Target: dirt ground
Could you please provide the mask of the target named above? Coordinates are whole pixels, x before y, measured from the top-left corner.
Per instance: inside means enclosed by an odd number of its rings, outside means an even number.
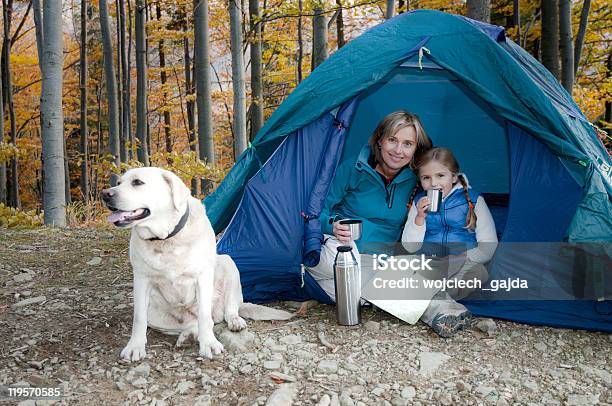
[[[131,272],[127,251],[128,232],[120,230],[43,228],[29,231],[0,230],[0,386],[59,387],[63,393],[59,404],[225,405],[288,404],[350,405],[467,404],[579,405],[612,404],[612,334],[529,326],[496,320],[494,333],[487,334],[474,327],[451,339],[440,339],[423,324],[410,326],[382,312],[364,309],[362,325],[350,328],[336,325],[334,307],[321,305],[309,309],[306,317],[298,317],[288,322],[249,322],[248,330],[233,334],[218,324],[216,331],[227,351],[213,360],[199,359],[195,343],[176,349],[175,339],[149,330],[146,360],[131,364],[119,360],[119,354],[129,337],[131,326]],[[35,404],[20,397],[0,399],[0,404]],[[272,305],[291,310],[295,303],[278,303]]]

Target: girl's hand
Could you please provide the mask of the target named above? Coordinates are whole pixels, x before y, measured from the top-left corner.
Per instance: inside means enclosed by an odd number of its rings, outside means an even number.
[[[333,223],[333,233],[336,238],[342,243],[345,244],[349,244],[351,241],[351,234],[349,225],[344,224],[344,225],[338,221]]]
[[[424,196],[416,203],[417,215],[415,219],[415,224],[421,226],[424,224],[427,214],[427,210],[430,204],[430,199],[426,196]]]

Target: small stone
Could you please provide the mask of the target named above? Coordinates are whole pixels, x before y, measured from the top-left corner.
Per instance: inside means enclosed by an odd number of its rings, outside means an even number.
[[[370,320],[364,324],[364,328],[368,331],[374,332],[375,331],[379,331],[380,329],[380,324],[381,323]]]
[[[143,363],[132,369],[133,374],[137,376],[146,377],[148,377],[150,373],[150,365],[147,363]]]
[[[343,392],[339,397],[339,402],[341,406],[353,406],[356,404],[355,403],[348,393]]]
[[[136,387],[137,388],[145,388],[147,385],[147,381],[145,378],[141,377],[137,379],[136,379],[131,382],[132,386]]]
[[[88,260],[87,265],[94,266],[98,266],[102,263],[102,259],[103,258],[95,256],[97,257],[93,257],[89,262]]]
[[[383,388],[377,387],[370,392],[374,395],[379,397],[385,392]]]
[[[30,361],[30,365],[37,369],[43,369],[43,365],[45,361],[44,360],[42,361]]]
[[[252,332],[245,329],[238,332],[233,332],[229,330],[224,330],[219,336],[219,341],[223,344],[225,348],[232,352],[241,353],[245,353],[251,351],[255,341],[255,334]]]
[[[538,390],[538,386],[536,382],[529,380],[522,382],[522,386],[532,392],[536,392]]]
[[[336,361],[328,360],[323,360],[319,362],[318,367],[317,367],[319,371],[330,374],[331,373],[336,373],[338,370],[338,364]]]
[[[286,383],[280,385],[271,395],[266,402],[266,406],[288,406],[292,405],[295,396],[297,392],[297,385],[294,383]]]
[[[567,396],[566,406],[581,406],[594,405],[599,404],[599,395],[585,395],[571,394]]]
[[[547,347],[545,343],[539,342],[534,345],[534,348],[543,353],[547,351]]]
[[[492,319],[482,319],[477,322],[476,327],[476,328],[485,333],[489,336],[493,336],[496,332],[497,331],[497,327],[495,323]]]
[[[41,303],[46,301],[46,297],[44,296],[39,296],[31,298],[25,299],[14,304],[11,307],[15,309],[35,304]]]
[[[403,399],[407,399],[409,400],[415,397],[416,395],[416,389],[412,386],[406,386],[401,392],[401,396]]]
[[[211,404],[211,396],[209,395],[201,395],[194,399],[194,401],[193,406],[210,406]]]
[[[191,389],[195,388],[195,383],[190,381],[181,381],[177,386],[177,390],[179,394],[184,395],[190,392]]]
[[[448,355],[438,352],[422,352],[419,354],[420,366],[419,373],[423,375],[427,375],[432,373],[436,371],[440,366],[450,359]]]
[[[269,360],[264,362],[264,368],[269,370],[280,369],[281,365],[281,361],[279,360]]]
[[[27,273],[21,273],[14,276],[13,279],[15,283],[22,283],[31,281],[33,279],[32,275],[31,275]]]
[[[252,365],[248,364],[241,367],[240,366],[239,372],[243,374],[250,374],[253,370],[254,369]]]
[[[303,341],[302,340],[301,336],[297,335],[288,335],[279,339],[279,342],[289,345],[294,345],[299,344]]]
[[[122,391],[124,391],[128,389],[127,384],[121,381],[118,381],[115,383],[117,388]]]
[[[482,396],[483,397],[487,397],[488,395],[496,393],[496,389],[494,387],[490,387],[482,385],[481,385],[476,388],[476,392]]]
[[[400,397],[396,397],[391,400],[391,404],[394,406],[407,406],[409,403],[410,402],[406,399]]]
[[[326,394],[324,394],[320,399],[316,406],[330,406],[331,400],[330,396]]]
[[[457,390],[460,392],[466,391],[469,392],[472,390],[472,385],[468,383],[466,383],[462,381],[458,381],[456,384]]]

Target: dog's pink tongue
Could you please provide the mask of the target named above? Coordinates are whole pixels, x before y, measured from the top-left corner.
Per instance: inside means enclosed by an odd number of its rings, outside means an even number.
[[[124,220],[133,212],[118,211],[114,211],[109,217],[108,215],[107,221],[112,222],[110,223],[115,223],[115,222]]]

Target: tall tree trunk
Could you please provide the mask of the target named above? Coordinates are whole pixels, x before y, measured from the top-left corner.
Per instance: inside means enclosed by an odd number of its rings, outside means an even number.
[[[490,23],[491,4],[491,0],[467,0],[467,17],[472,19]]]
[[[167,77],[165,59],[164,40],[160,38],[158,45],[160,72],[160,78],[162,87],[163,101],[165,107],[168,103],[168,95],[166,89]],[[170,112],[168,109],[164,109],[163,113],[164,123],[165,149],[167,153],[171,153],[173,149],[173,144],[171,130],[171,121]],[[158,21],[161,22],[161,11],[160,2],[156,1],[156,16]]]
[[[560,39],[561,67],[561,81],[563,86],[571,96],[573,91],[574,75],[574,54],[572,38],[571,5],[571,0],[560,0],[559,5],[559,17]]]
[[[66,204],[72,203],[71,192],[71,186],[69,166],[67,148],[67,141],[65,137],[63,137],[63,146],[64,168],[65,196],[65,200]]]
[[[10,135],[11,143],[16,147],[17,136],[15,112],[13,99],[12,76],[10,60],[11,44],[11,38],[10,33],[13,10],[13,0],[3,0],[3,23],[4,31],[2,51],[2,61],[3,87],[4,102],[8,109],[10,129]],[[8,204],[13,207],[19,208],[21,206],[20,201],[18,170],[18,158],[16,157],[10,160],[10,180],[8,190]]]
[[[100,16],[100,23],[103,46],[105,79],[107,92],[109,131],[109,151],[113,158],[114,163],[118,168],[121,162],[120,157],[119,122],[119,116],[116,77],[114,67],[114,58],[109,23],[108,6],[106,0],[99,0]],[[111,177],[111,184],[114,185],[118,179],[118,175],[114,174]]]
[[[0,161],[0,204],[6,204],[8,203],[7,199],[8,195],[7,190],[7,178],[6,161]],[[3,70],[0,63],[0,145],[4,140],[4,86],[4,77]],[[3,3],[3,15],[5,11]],[[3,24],[6,24],[5,20],[3,20]]]
[[[7,178],[6,165],[5,161],[0,161],[0,204],[7,205]],[[4,105],[2,93],[3,83],[4,81],[1,72],[0,75],[0,146],[4,140]]]
[[[303,5],[302,0],[298,0],[298,25],[297,29],[298,39],[298,44],[297,67],[297,83],[299,84],[303,79],[302,67],[303,57],[303,50],[302,19]]]
[[[189,40],[186,35],[183,40],[184,48],[184,64],[185,86],[187,99],[186,106],[187,112],[188,134],[189,147],[190,151],[197,153],[198,149],[195,128],[194,103],[192,97],[194,93],[193,85],[191,75],[191,62],[189,44]],[[194,196],[198,194],[198,182],[196,178],[191,178],[191,191]],[[184,31],[187,32],[187,25],[185,21]]]
[[[121,132],[122,136],[120,149],[122,160],[127,161],[131,156],[128,146],[130,142],[131,124],[130,97],[131,93],[129,87],[129,81],[130,73],[128,69],[128,64],[126,50],[126,45],[125,4],[125,0],[118,0],[119,36],[119,53],[120,55],[119,62],[121,73],[121,95],[122,109],[121,107],[122,116],[121,123],[122,127]]]
[[[264,121],[263,102],[262,60],[262,49],[261,16],[259,10],[259,0],[249,0],[250,27],[253,37],[251,43],[251,96],[252,100],[251,109],[251,127],[250,140],[253,140],[258,132],[263,126]]]
[[[40,0],[32,0],[32,9],[35,26],[36,41],[37,45],[38,62],[42,73],[42,68],[43,52],[42,48],[37,44],[43,44],[42,34],[43,30],[43,24],[42,9],[41,5]]]
[[[132,22],[132,15],[131,0],[125,0],[127,5],[128,15],[127,14],[128,26],[128,45],[126,58],[126,63],[127,67],[126,71],[126,86],[123,87],[126,92],[124,99],[124,103],[127,105],[123,112],[127,112],[127,119],[123,122],[127,122],[128,128],[127,134],[129,135],[130,146],[129,151],[130,159],[134,159],[136,144],[136,136],[132,128],[131,99],[131,76],[132,64],[131,60],[133,39],[132,35],[133,31]]]
[[[579,66],[584,39],[588,22],[589,13],[591,2],[590,0],[584,0],[584,1],[581,13],[579,26],[575,41],[574,52],[574,75],[576,75],[578,70]]]
[[[395,12],[395,0],[387,0],[386,3],[385,15],[385,19],[390,19],[394,16]]]
[[[80,54],[80,143],[81,165],[81,173],[80,186],[84,201],[88,202],[89,198],[88,157],[88,133],[87,110],[87,90],[88,72],[87,49],[87,0],[81,0],[81,30],[80,37],[81,41]]]
[[[43,6],[43,44],[38,44],[43,49],[43,60],[44,70],[42,78],[41,107],[42,150],[44,177],[44,191],[43,196],[44,224],[62,227],[66,225],[65,200],[65,172],[64,168],[62,91],[63,87],[63,47],[62,0],[45,0]]]
[[[146,112],[145,117],[145,123],[147,142],[147,152],[149,158],[152,153],[152,146],[151,127],[149,121],[149,109],[148,96],[150,85],[148,81],[148,68],[150,65],[150,55],[149,51],[150,47],[149,40],[146,29],[147,25],[150,20],[150,11],[151,4],[148,0],[144,0],[145,12],[144,29],[145,45],[144,49],[145,59],[145,64],[143,65],[147,67],[147,79],[145,83],[146,89],[144,101],[145,105]]]
[[[313,40],[312,63],[312,71],[327,59],[328,53],[327,26],[326,18],[323,13],[323,9],[317,7],[314,8],[313,25]]]
[[[338,13],[336,22],[337,36],[337,41],[338,49],[342,48],[346,43],[344,35],[344,30],[343,11],[342,0],[335,0],[338,7]]]
[[[116,77],[117,89],[118,111],[118,127],[119,149],[120,162],[124,163],[127,162],[126,135],[124,132],[123,115],[123,83],[122,79],[123,75],[122,56],[121,50],[122,48],[121,40],[122,36],[121,29],[121,17],[119,0],[115,0],[116,14],[116,42],[117,46],[116,53],[117,66]]]
[[[100,156],[102,152],[103,148],[102,124],[101,119],[101,109],[102,97],[101,93],[102,93],[101,87],[96,84],[96,92],[97,112],[96,116],[97,120],[96,125],[97,134],[96,149],[96,155]]]
[[[513,24],[517,31],[517,39],[516,43],[520,45],[521,43],[521,29],[520,8],[520,1],[518,0],[513,0]]]
[[[542,27],[541,44],[542,64],[557,78],[559,78],[559,47],[558,10],[558,0],[542,0],[541,5],[542,15],[541,13]]]
[[[146,166],[149,166],[147,116],[146,104],[147,92],[147,72],[146,59],[145,26],[145,11],[146,6],[144,0],[136,0],[135,20],[136,50],[137,88],[136,105],[136,133],[139,141],[137,150],[138,160]]]
[[[199,150],[199,159],[211,165],[215,163],[214,145],[213,138],[212,105],[210,72],[208,10],[208,0],[194,0],[194,78],[196,85],[197,123]],[[201,186],[201,193],[206,195],[213,185],[209,179],[202,179]]]
[[[242,25],[240,8],[237,0],[229,0],[232,61],[233,106],[233,116],[234,150],[235,160],[247,147],[246,122],[246,97],[244,73],[244,64],[242,50]]]

